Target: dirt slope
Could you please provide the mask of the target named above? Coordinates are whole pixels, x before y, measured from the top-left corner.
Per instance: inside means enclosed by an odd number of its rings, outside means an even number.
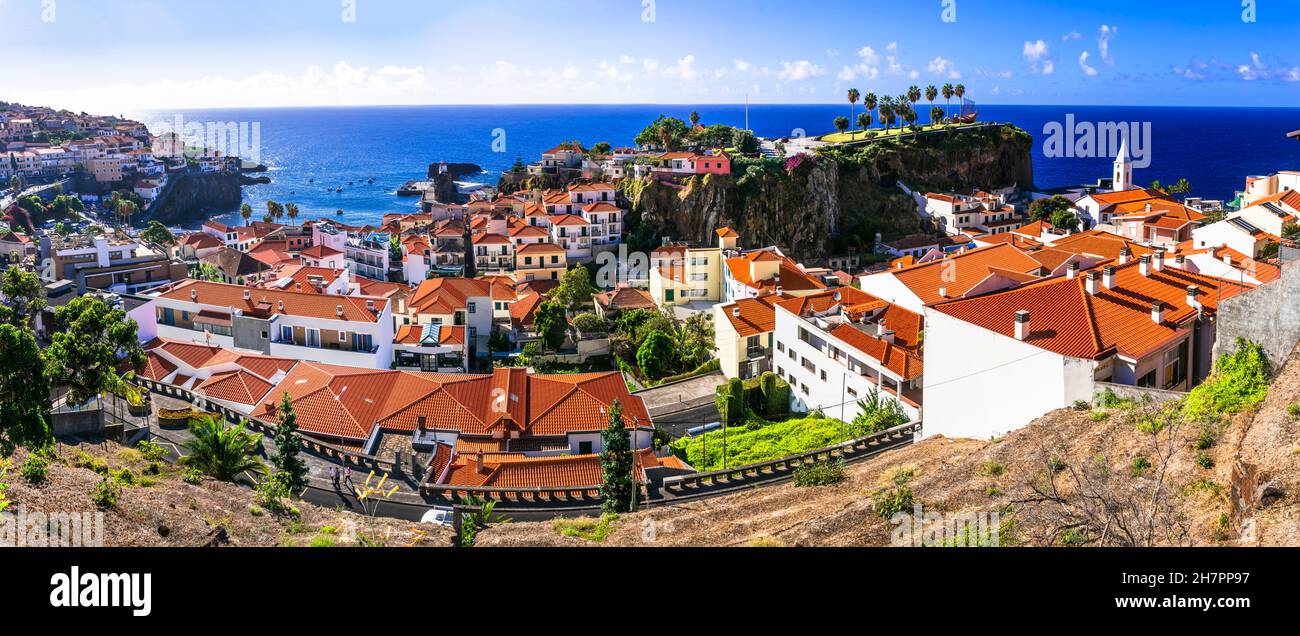
[[[450,532],[428,526],[390,519],[370,519],[363,515],[326,509],[302,502],[295,502],[300,516],[273,515],[255,506],[255,493],[248,489],[207,479],[197,486],[184,482],[178,468],[164,464],[160,475],[148,475],[147,464],[136,451],[111,443],[97,444],[61,445],[43,484],[31,484],[19,474],[28,454],[20,450],[11,460],[6,480],[10,485],[7,495],[12,504],[6,513],[16,513],[20,506],[28,513],[74,513],[99,511],[90,494],[103,477],[87,466],[82,453],[103,461],[109,470],[130,469],[136,485],[122,487],[117,507],[104,511],[104,546],[190,547],[214,544],[246,547],[383,545],[388,546],[449,546]]]
[[[1165,465],[1169,531],[1150,542],[1157,545],[1300,545],[1300,512],[1297,508],[1300,427],[1287,412],[1287,406],[1300,400],[1300,363],[1294,355],[1274,382],[1266,402],[1254,413],[1240,414],[1217,430],[1217,443],[1202,452],[1193,446],[1201,430],[1190,426],[1179,432],[1166,463],[1150,438],[1133,424],[1131,410],[1115,410],[1103,415],[1088,411],[1065,410],[1052,413],[998,441],[931,439],[849,467],[847,480],[835,486],[798,489],[790,483],[678,506],[642,511],[619,518],[601,543],[561,535],[553,523],[510,523],[488,528],[479,538],[482,546],[889,546],[893,526],[874,512],[871,495],[887,485],[900,468],[914,472],[908,484],[917,503],[938,512],[1001,512],[1004,523],[999,537],[1001,545],[1059,545],[1070,542],[1070,534],[1061,528],[1057,503],[1040,501],[1033,485],[1046,485],[1048,472],[1057,469],[1063,494],[1076,495],[1070,475],[1085,471],[1107,480],[1108,491],[1133,491],[1132,501],[1143,503],[1153,489],[1159,467]],[[1255,534],[1241,535],[1223,524],[1228,513],[1233,465],[1237,459],[1258,466],[1261,482],[1275,482],[1286,494],[1266,507],[1254,505]],[[1134,461],[1141,456],[1156,466],[1138,471]]]

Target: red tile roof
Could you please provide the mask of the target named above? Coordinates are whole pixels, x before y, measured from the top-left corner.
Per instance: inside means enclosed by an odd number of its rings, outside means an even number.
[[[725,262],[732,279],[762,293],[775,293],[777,287],[775,278],[757,281],[753,280],[751,269],[751,262],[779,261],[778,273],[783,291],[808,291],[825,289],[826,285],[819,280],[807,274],[791,259],[768,250],[757,250],[737,257],[729,258]]]
[[[971,250],[936,260],[889,272],[926,304],[942,300],[939,291],[945,287],[949,298],[963,296],[994,274],[993,268],[1024,274],[1038,272],[1042,265],[1024,252],[1011,245],[1005,244]]]
[[[251,315],[273,315],[278,314],[357,322],[377,322],[383,309],[388,303],[388,299],[359,296],[332,296],[272,289],[258,289],[205,281],[187,280],[176,285],[162,294],[160,298],[226,308],[233,307]],[[373,312],[367,308],[367,301],[373,302],[376,308]],[[250,299],[244,300],[245,290],[250,292]],[[340,306],[344,309],[342,318],[337,314]],[[284,308],[279,308],[282,301]]]
[[[1031,313],[1031,326],[1027,343],[1067,356],[1099,360],[1117,352],[1138,359],[1176,335],[1179,325],[1196,315],[1196,310],[1187,304],[1187,288],[1194,285],[1200,288],[1199,299],[1208,313],[1214,313],[1219,299],[1233,296],[1246,289],[1236,283],[1166,267],[1147,276],[1141,276],[1139,263],[1135,261],[1116,268],[1116,282],[1113,289],[1100,288],[1096,295],[1087,294],[1084,276],[1073,279],[1058,278],[984,296],[936,304],[935,310],[1013,338],[1015,314],[1023,309]],[[1152,304],[1162,302],[1165,309],[1164,322],[1156,323],[1152,317]]]

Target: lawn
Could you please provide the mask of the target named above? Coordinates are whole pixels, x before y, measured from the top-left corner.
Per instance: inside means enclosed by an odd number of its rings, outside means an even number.
[[[835,419],[807,417],[768,424],[760,428],[732,426],[725,433],[726,467],[735,467],[762,462],[831,446],[856,436],[851,426]],[[698,470],[707,471],[723,469],[724,431],[715,431],[700,437],[679,439],[671,445],[679,456],[684,456],[685,461]]]
[[[832,133],[819,137],[820,141],[831,143],[846,143],[871,139],[883,139],[897,137],[903,134],[912,134],[912,132],[898,128],[891,128],[887,134],[884,128],[870,128],[865,131],[853,131],[842,133]],[[950,125],[956,128],[971,126],[977,124],[932,124],[920,126],[921,132],[930,132],[943,129]]]

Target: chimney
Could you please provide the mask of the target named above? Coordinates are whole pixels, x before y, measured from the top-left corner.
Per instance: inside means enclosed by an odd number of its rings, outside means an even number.
[[[1080,264],[1076,261],[1069,264],[1066,271],[1067,278],[1072,280],[1077,278],[1080,268]]]
[[[1153,269],[1156,272],[1162,272],[1166,253],[1163,249],[1157,249],[1154,254],[1152,261]]]
[[[1179,254],[1175,259],[1175,268],[1181,270],[1186,270],[1186,256]]]
[[[1106,266],[1103,270],[1103,287],[1108,290],[1114,289],[1116,284],[1116,266]]]
[[[1094,270],[1088,272],[1085,276],[1085,290],[1090,295],[1095,295],[1099,292],[1101,274]]]
[[[1120,250],[1118,262],[1121,265],[1127,264],[1131,260],[1133,255],[1132,251],[1129,247],[1125,246]]]
[[[740,318],[741,314],[741,310],[738,305],[732,308],[732,315],[736,318]]]
[[[251,298],[251,292],[248,288],[243,291],[243,297],[244,301],[249,301]]]
[[[883,330],[880,335],[880,339],[888,343],[893,344],[895,341],[896,332],[892,330]]]
[[[484,472],[485,468],[484,463],[484,454],[481,450],[476,453],[476,457],[477,471],[480,473]]]
[[[1145,206],[1145,212],[1149,213],[1153,211],[1153,207],[1151,203],[1146,203]]]
[[[1230,254],[1225,253],[1222,257],[1223,263],[1230,266],[1232,265],[1232,258]]]
[[[882,319],[880,322],[876,323],[875,328],[875,335],[878,337],[883,339],[885,333],[889,331],[885,320]],[[864,315],[864,323],[866,322],[866,318]]]
[[[367,310],[373,313],[375,310],[376,306],[373,300],[367,300],[366,303]]]
[[[193,289],[191,289],[191,291],[190,296],[192,301],[196,301],[197,299],[198,293],[197,295],[197,290]]]
[[[938,291],[939,296],[942,298],[947,298],[948,296],[948,289],[945,287],[940,287]]]
[[[1193,285],[1187,287],[1187,304],[1191,307],[1200,310],[1204,307],[1199,300],[1200,289],[1199,286]]]
[[[1164,303],[1160,301],[1155,301],[1152,305],[1151,310],[1152,320],[1158,324],[1163,324],[1164,320]]]
[[[341,305],[337,305],[336,310],[337,314],[340,318],[344,316],[344,309],[343,305],[339,304]]]
[[[1150,255],[1144,255],[1140,257],[1140,274],[1144,277],[1149,277],[1151,272],[1151,263],[1152,259]]]
[[[1028,338],[1030,330],[1030,312],[1026,310],[1021,310],[1015,313],[1015,337],[1017,340],[1024,341]]]
[[[277,307],[279,312],[283,312],[284,310],[284,303],[282,299],[277,301]]]

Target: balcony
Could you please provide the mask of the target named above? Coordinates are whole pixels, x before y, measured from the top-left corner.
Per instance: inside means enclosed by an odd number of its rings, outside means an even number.
[[[752,346],[747,348],[747,359],[750,360],[766,359],[770,357],[770,349],[763,346]]]

